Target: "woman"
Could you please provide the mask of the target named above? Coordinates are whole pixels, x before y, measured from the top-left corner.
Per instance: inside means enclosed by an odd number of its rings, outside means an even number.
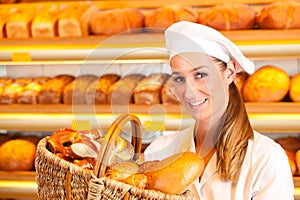
[[[208,200],[216,199],[225,200],[233,199],[238,200],[262,199],[266,200],[273,199],[284,200],[293,199],[294,186],[292,176],[287,157],[283,149],[271,139],[254,131],[249,121],[243,101],[236,86],[233,81],[237,72],[244,70],[249,73],[253,73],[254,65],[240,51],[235,45],[218,31],[202,25],[190,22],[178,22],[169,27],[165,33],[166,47],[170,54],[170,63],[175,91],[181,103],[195,120],[195,126],[191,136],[191,131],[185,131],[159,138],[150,145],[145,151],[145,160],[161,159],[175,153],[187,150],[196,152],[205,159],[205,168],[199,179],[191,188],[195,195],[195,199]],[[191,141],[186,145],[181,145],[187,141]]]

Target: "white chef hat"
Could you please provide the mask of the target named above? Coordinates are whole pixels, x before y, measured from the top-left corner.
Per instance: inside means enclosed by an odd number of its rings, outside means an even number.
[[[187,52],[197,52],[209,55],[219,59],[227,63],[231,60],[235,60],[237,65],[237,71],[241,71],[243,70],[251,74],[254,72],[255,68],[253,63],[243,55],[243,54],[235,44],[218,31],[207,26],[201,24],[190,22],[185,21],[181,21],[173,24],[165,32],[166,48],[170,54],[170,59],[175,55]]]

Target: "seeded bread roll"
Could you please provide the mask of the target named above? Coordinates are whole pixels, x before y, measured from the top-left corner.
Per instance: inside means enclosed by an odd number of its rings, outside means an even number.
[[[256,16],[254,9],[246,4],[235,3],[233,4],[223,4],[212,6],[213,7],[203,9],[203,8],[198,10],[199,16],[198,22],[201,24],[212,27],[213,28],[219,30],[235,30],[252,29],[254,28],[255,20],[255,14]]]
[[[115,84],[111,85],[109,94],[108,99],[108,103],[113,104],[128,104],[133,103],[133,94],[134,90],[138,84],[145,76],[141,74],[131,74],[122,78],[117,82]]]
[[[185,6],[165,6],[146,12],[145,13],[145,27],[154,28],[159,28],[158,30],[152,29],[148,29],[148,31],[153,32],[160,32],[164,29],[168,28],[171,25],[176,22],[182,21],[186,21],[197,22],[198,18],[198,14],[193,8]]]
[[[261,11],[256,15],[256,22],[258,26],[258,28],[263,29],[295,29],[300,28],[300,2],[290,1],[279,1],[281,2],[277,2],[271,3],[263,7]]]
[[[156,73],[150,75],[146,77],[140,82],[139,83],[135,89],[134,94],[134,102],[137,104],[145,104],[149,105],[156,104],[160,104],[161,102],[161,92],[162,88],[169,76],[168,74],[162,73]]]
[[[120,76],[116,74],[106,74],[104,75],[103,75],[98,79],[92,82],[88,88],[87,88],[85,96],[87,105],[88,104],[105,104],[109,103],[108,101],[108,97],[110,89],[111,84],[112,85],[120,79]]]
[[[143,13],[139,10],[134,8],[124,8],[120,9],[114,9],[102,11],[98,11],[91,20],[90,24],[91,30],[92,33],[96,35],[111,35],[127,31],[138,31],[134,29],[139,29],[140,32],[142,30],[140,30],[144,25],[144,17]]]
[[[41,104],[58,104],[62,103],[62,99],[64,87],[69,83],[74,80],[74,76],[70,75],[59,75],[55,77],[50,79],[44,84],[43,85],[41,90],[38,96],[38,102]]]
[[[85,96],[85,92],[87,88],[91,83],[97,79],[97,76],[91,75],[83,75],[78,77],[71,82],[64,88],[63,95],[63,103],[66,104],[84,104],[86,103]]]

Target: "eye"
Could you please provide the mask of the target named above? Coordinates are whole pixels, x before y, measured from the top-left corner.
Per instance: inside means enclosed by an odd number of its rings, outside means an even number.
[[[205,77],[207,77],[207,73],[196,72],[195,77],[197,79],[201,79]]]
[[[185,81],[185,79],[181,76],[175,76],[173,79],[174,82],[177,83],[181,83]]]

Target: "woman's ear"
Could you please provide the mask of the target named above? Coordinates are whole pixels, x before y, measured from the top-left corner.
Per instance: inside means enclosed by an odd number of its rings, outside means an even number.
[[[226,77],[225,77],[228,83],[228,84],[232,84],[231,83],[234,79],[236,75],[236,66],[234,61],[230,60],[227,64],[226,73]]]

